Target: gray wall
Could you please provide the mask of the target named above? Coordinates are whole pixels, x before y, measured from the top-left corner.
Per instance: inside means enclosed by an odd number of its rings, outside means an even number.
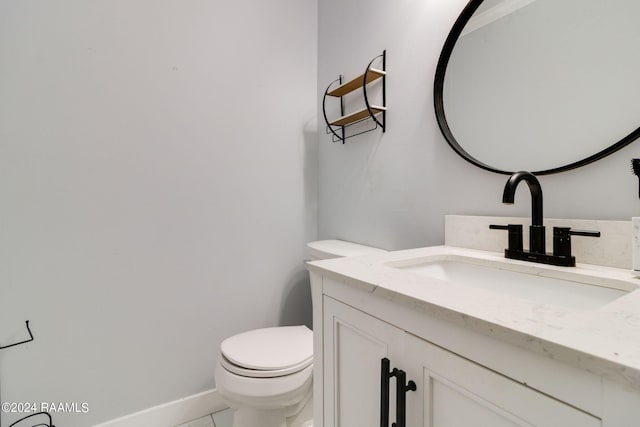
[[[448,213],[509,216],[530,215],[530,202],[526,186],[518,190],[514,207],[501,205],[501,196],[506,177],[475,168],[456,155],[442,137],[434,117],[432,85],[440,50],[451,26],[467,0],[434,1],[412,0],[385,1],[381,0],[327,0],[319,3],[319,100],[326,85],[342,73],[350,77],[362,72],[370,59],[386,47],[388,60],[387,69],[388,131],[383,134],[377,131],[353,138],[344,145],[331,143],[329,137],[320,132],[319,158],[320,162],[319,237],[336,237],[390,249],[397,249],[442,244],[444,215]],[[545,215],[549,217],[628,220],[632,216],[640,214],[637,179],[629,172],[629,158],[640,157],[640,143],[636,142],[618,153],[590,166],[558,175],[541,177],[545,199]]]
[[[317,5],[315,1],[98,0],[89,2],[77,0],[7,0],[0,3],[0,344],[23,338],[24,320],[30,319],[36,342],[0,352],[0,377],[3,400],[21,402],[88,402],[88,415],[55,414],[55,425],[87,426],[215,387],[213,369],[221,339],[249,328],[310,322],[310,301],[307,276],[303,266],[305,243],[316,238],[317,165],[316,160]],[[7,426],[14,417],[4,414]]]

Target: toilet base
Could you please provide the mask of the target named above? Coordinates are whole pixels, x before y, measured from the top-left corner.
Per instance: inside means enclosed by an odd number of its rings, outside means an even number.
[[[292,416],[286,417],[292,408],[286,408],[269,410],[261,409],[255,409],[247,407],[237,408],[234,409],[233,422],[232,427],[309,427],[313,427],[313,410],[312,399],[309,398],[300,411],[298,411]]]
[[[241,408],[234,412],[232,427],[248,427],[253,426],[276,427],[287,427],[286,422],[285,409],[269,410],[257,410],[250,408]]]

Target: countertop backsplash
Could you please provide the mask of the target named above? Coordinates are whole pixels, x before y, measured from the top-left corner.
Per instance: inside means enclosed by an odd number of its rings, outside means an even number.
[[[547,252],[552,252],[553,244],[553,226],[569,227],[578,230],[601,231],[601,238],[573,236],[571,240],[573,254],[576,258],[576,262],[618,268],[631,269],[632,258],[631,251],[632,230],[631,221],[583,220],[544,218],[544,224],[546,228],[546,244]],[[508,236],[506,231],[489,229],[489,225],[524,224],[524,248],[528,250],[529,244],[528,227],[531,223],[531,219],[523,217],[504,217],[449,215],[445,215],[445,245],[449,246],[498,252],[503,252],[507,245]]]

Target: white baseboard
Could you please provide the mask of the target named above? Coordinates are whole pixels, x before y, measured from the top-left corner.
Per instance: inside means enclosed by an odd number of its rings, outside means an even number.
[[[214,389],[171,402],[160,405],[132,414],[122,417],[94,426],[95,427],[173,427],[186,422],[203,417],[211,413],[226,409],[227,405],[223,402],[216,390]]]

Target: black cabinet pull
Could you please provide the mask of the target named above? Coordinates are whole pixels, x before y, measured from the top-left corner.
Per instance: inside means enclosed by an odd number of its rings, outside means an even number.
[[[380,427],[389,427],[389,418],[390,388],[389,384],[391,377],[396,377],[396,422],[392,423],[392,427],[406,427],[406,395],[407,391],[416,391],[417,387],[415,382],[411,380],[407,383],[405,371],[395,368],[390,371],[390,360],[386,357],[381,359],[381,384],[380,423]]]
[[[390,378],[396,375],[397,369],[390,370],[390,360],[386,357],[381,359],[381,387],[380,420],[380,427],[389,427],[389,384]]]
[[[407,384],[406,379],[406,373],[402,370],[398,370],[396,374],[396,423],[391,424],[394,427],[406,427],[406,391],[416,391],[417,387],[414,381],[410,380]]]

